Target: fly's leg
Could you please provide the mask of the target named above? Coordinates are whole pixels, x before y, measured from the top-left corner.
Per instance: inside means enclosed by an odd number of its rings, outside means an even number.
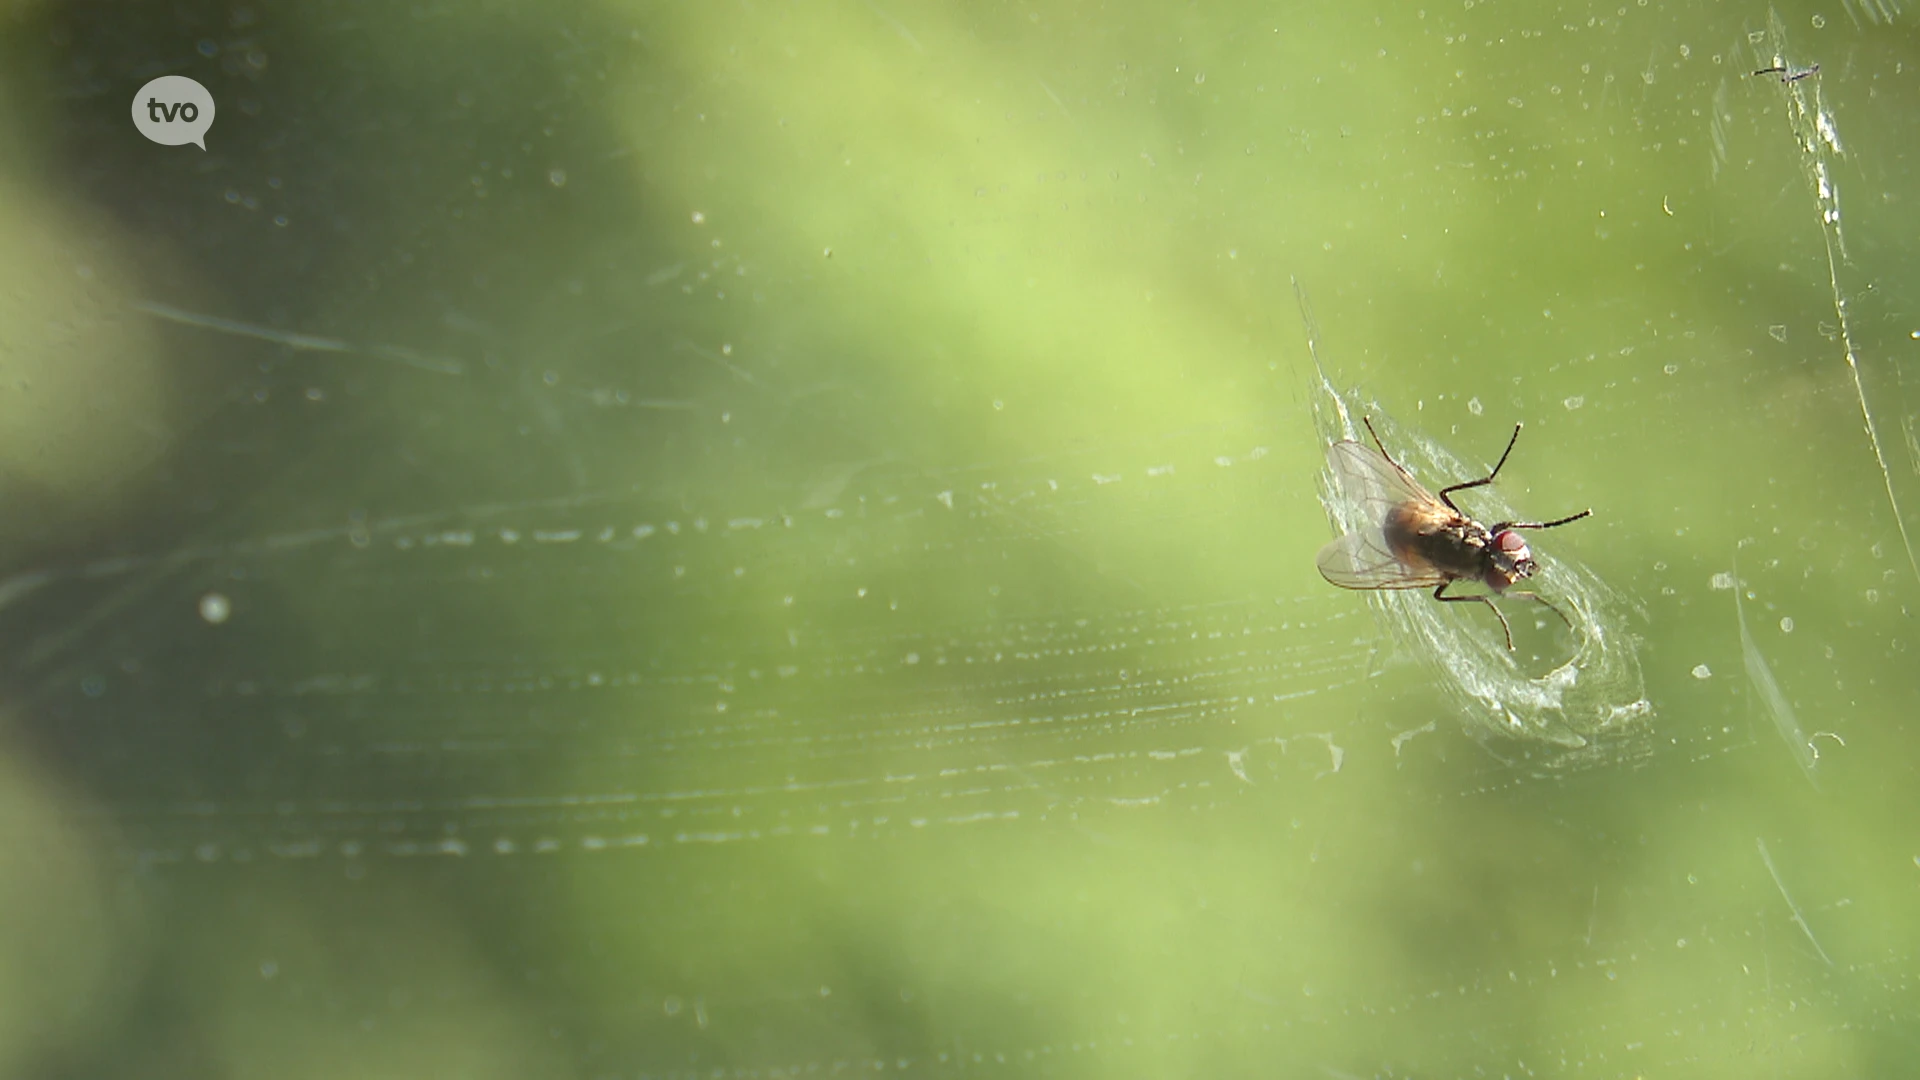
[[[1590,508],[1565,517],[1544,523],[1506,522],[1497,523],[1490,528],[1490,532],[1497,533],[1506,529],[1523,530],[1533,530],[1557,527],[1588,517],[1592,512]]]
[[[1492,483],[1513,449],[1521,429],[1521,424],[1516,424],[1513,435],[1499,460],[1488,475],[1481,479],[1459,483],[1442,488],[1436,495],[1451,509],[1466,516],[1453,502],[1449,496],[1452,492],[1485,486]]]
[[[1382,456],[1388,461],[1391,466],[1410,482],[1418,486],[1406,469],[1386,451],[1382,442],[1371,424],[1370,416],[1363,416],[1363,423],[1374,440]]]
[[[1510,652],[1515,650],[1508,621],[1504,615],[1488,596],[1483,594],[1465,595],[1446,595],[1445,590],[1458,579],[1450,579],[1438,585],[1432,594],[1434,599],[1444,602],[1482,602],[1494,613],[1501,623],[1507,647]]]
[[[1566,614],[1544,597],[1534,592],[1525,590],[1513,590],[1505,594],[1510,596],[1525,597],[1535,601],[1547,607],[1560,617],[1570,631],[1574,628],[1572,623]]]

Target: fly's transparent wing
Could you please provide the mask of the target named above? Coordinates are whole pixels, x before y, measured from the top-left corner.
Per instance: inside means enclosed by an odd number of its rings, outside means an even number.
[[[1377,450],[1351,440],[1342,440],[1329,447],[1328,461],[1336,497],[1344,503],[1342,516],[1353,515],[1349,519],[1349,529],[1364,522],[1377,526],[1384,522],[1389,510],[1396,505],[1410,503],[1419,506],[1443,505],[1421,485]]]
[[[1435,587],[1447,578],[1429,566],[1404,563],[1394,554],[1381,528],[1390,510],[1398,505],[1439,506],[1438,501],[1411,477],[1376,450],[1348,439],[1332,444],[1328,456],[1335,516],[1348,532],[1320,549],[1316,562],[1321,573],[1332,585],[1352,589],[1406,589]]]
[[[1359,531],[1347,534],[1323,546],[1317,557],[1317,566],[1325,579],[1336,586],[1352,589],[1386,590],[1436,587],[1446,580],[1446,576],[1429,567],[1408,565],[1400,561],[1390,550],[1383,532],[1377,527],[1365,527]]]

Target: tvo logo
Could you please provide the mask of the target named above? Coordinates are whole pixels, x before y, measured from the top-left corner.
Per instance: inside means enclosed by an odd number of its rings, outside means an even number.
[[[161,145],[195,144],[205,151],[204,136],[215,118],[215,106],[210,94],[202,84],[185,76],[163,76],[147,83],[136,93],[132,105],[132,120],[137,129],[150,140]]]

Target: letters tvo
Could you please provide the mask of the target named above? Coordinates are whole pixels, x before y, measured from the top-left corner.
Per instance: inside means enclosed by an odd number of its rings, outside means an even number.
[[[159,102],[156,98],[150,98],[147,105],[150,120],[155,123],[172,122],[177,119],[191,124],[197,120],[199,109],[193,102],[182,102],[171,105]]]

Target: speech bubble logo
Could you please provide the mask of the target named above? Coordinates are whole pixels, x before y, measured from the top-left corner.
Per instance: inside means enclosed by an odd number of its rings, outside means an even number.
[[[134,97],[131,113],[134,125],[149,140],[162,145],[194,144],[206,151],[204,136],[215,118],[215,106],[211,95],[203,85],[185,76],[170,75],[153,79],[142,87]]]

